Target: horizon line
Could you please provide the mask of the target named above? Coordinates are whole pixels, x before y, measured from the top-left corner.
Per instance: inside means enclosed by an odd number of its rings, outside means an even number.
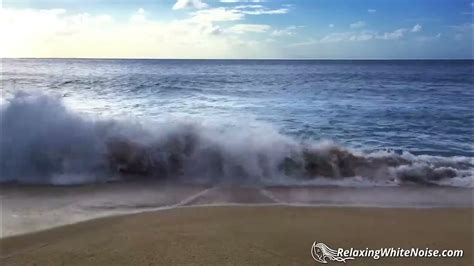
[[[230,60],[249,60],[247,61],[255,60],[265,61],[263,60],[283,61],[341,61],[345,60],[358,61],[416,61],[427,60],[425,61],[433,60],[431,61],[440,60],[457,60],[461,61],[474,60],[474,58],[164,58],[142,57],[122,57],[124,58],[118,57],[0,57],[0,60],[7,59],[45,59],[62,60],[66,59],[75,60]]]

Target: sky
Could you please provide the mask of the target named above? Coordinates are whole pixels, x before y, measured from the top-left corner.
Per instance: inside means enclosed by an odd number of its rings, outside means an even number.
[[[215,59],[221,58],[240,59],[274,58],[313,59],[473,59],[474,4],[471,0],[165,0],[3,0],[0,12],[0,54],[1,58],[18,57],[75,58],[192,58]]]

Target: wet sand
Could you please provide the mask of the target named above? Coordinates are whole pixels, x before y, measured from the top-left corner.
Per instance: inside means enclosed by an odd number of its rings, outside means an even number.
[[[433,187],[375,187],[361,188],[339,187],[250,187],[191,185],[181,185],[158,182],[121,182],[123,183],[100,184],[74,187],[28,186],[13,186],[1,185],[0,190],[1,210],[0,214],[2,223],[0,234],[3,237],[22,234],[107,216],[169,209],[189,206],[256,205],[272,206],[276,205],[293,206],[328,206],[403,208],[473,207],[473,189],[463,188]]]
[[[354,265],[472,265],[473,231],[473,190],[441,187],[406,187],[352,188],[330,187],[254,187],[178,185],[154,182],[146,183],[132,182],[70,187],[4,186],[0,187],[2,232],[3,239],[0,239],[0,265],[36,264],[41,265],[146,265],[150,264],[169,265],[315,265],[308,251],[314,241],[323,242],[333,248],[343,247],[366,248],[396,247],[409,248],[464,249],[465,255],[460,259],[398,259],[388,258],[381,260],[363,259],[347,262]]]
[[[103,218],[29,234],[0,239],[1,254],[0,265],[9,265],[184,265],[317,265],[310,256],[310,247],[314,241],[323,242],[333,248],[343,247],[348,248],[414,247],[440,249],[464,249],[464,258],[385,258],[378,260],[360,258],[346,263],[349,265],[473,265],[473,208],[427,208],[419,209],[340,207],[241,206],[219,207],[185,207],[146,213]]]

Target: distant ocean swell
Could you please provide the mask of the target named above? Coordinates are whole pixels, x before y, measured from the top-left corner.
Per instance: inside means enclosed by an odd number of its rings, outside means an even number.
[[[410,184],[473,187],[474,160],[470,157],[444,157],[382,151],[367,153],[350,150],[329,141],[309,142],[280,134],[277,130],[267,127],[259,128],[208,126],[195,122],[177,122],[149,123],[134,121],[122,121],[94,118],[75,113],[64,106],[60,98],[38,93],[19,92],[2,101],[0,113],[1,144],[0,181],[27,184],[46,184],[67,185],[140,178],[175,180],[181,182],[204,182],[242,184],[317,185],[399,185]]]

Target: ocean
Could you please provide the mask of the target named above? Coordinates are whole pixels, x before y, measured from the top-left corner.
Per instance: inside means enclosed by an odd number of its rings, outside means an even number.
[[[68,185],[144,179],[175,181],[179,183],[314,186],[441,186],[472,187],[474,178],[474,65],[472,60],[371,60],[111,60],[89,59],[3,59],[1,73],[1,144],[0,181],[6,183]]]

